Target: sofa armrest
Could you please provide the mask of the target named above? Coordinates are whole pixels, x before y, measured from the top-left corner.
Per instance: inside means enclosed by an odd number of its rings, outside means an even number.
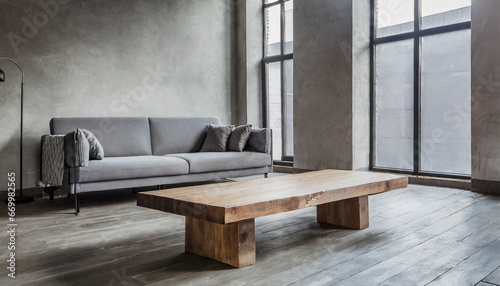
[[[271,129],[267,128],[252,128],[250,136],[244,149],[244,151],[251,151],[271,154],[272,150],[272,133]]]
[[[89,142],[85,135],[81,130],[77,129],[77,131],[71,132],[64,136],[64,146],[65,162],[66,166],[71,167],[87,167],[89,163]]]

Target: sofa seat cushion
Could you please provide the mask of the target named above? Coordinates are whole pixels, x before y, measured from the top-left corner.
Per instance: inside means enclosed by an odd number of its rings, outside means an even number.
[[[185,153],[164,155],[167,157],[177,157],[186,160],[189,164],[189,173],[202,173],[216,171],[222,171],[244,169],[268,166],[271,166],[271,155],[266,153],[250,152],[201,152],[197,153]]]
[[[175,175],[183,175],[188,174],[189,166],[186,160],[174,157],[156,156],[132,156],[130,157],[105,157],[101,160],[91,160],[87,167],[79,168],[80,174],[80,182],[90,182],[128,179],[145,178],[166,176]]]

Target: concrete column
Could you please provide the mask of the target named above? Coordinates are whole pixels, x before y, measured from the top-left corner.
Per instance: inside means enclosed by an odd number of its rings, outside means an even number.
[[[252,124],[256,127],[262,126],[262,83],[261,62],[263,55],[263,26],[262,1],[258,0],[236,0],[236,37],[237,83],[237,102],[235,106],[237,107],[236,117],[233,117],[233,124]]]
[[[500,22],[498,15],[500,8],[500,0],[482,0],[480,1],[472,1],[471,23],[471,59],[472,63],[471,86],[471,124],[472,140],[471,144],[472,168],[472,189],[480,192],[500,194],[500,54],[498,50],[500,43],[500,36],[498,29]]]
[[[370,55],[370,1],[352,1],[353,8],[352,11],[353,18],[352,27],[353,32],[351,50],[352,48],[352,110],[352,170],[366,170],[369,168],[370,148]]]
[[[370,0],[351,1],[347,0],[294,0],[294,168],[314,170],[329,168],[350,170],[355,169],[368,169],[369,163],[370,122],[369,117],[369,50]]]

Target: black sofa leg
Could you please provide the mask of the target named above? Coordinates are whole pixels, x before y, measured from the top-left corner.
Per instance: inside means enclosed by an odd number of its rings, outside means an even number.
[[[49,198],[50,200],[54,200],[54,191],[53,187],[48,187],[46,186],[44,191],[49,194]]]
[[[268,178],[268,173],[265,173],[264,176],[264,178]]]
[[[75,215],[79,215],[78,214],[80,211],[79,202],[79,198],[78,194],[75,194]]]

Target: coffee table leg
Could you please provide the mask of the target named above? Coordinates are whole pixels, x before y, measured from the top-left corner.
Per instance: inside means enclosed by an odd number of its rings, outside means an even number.
[[[369,227],[369,216],[368,195],[359,197],[318,205],[317,206],[317,221],[321,223],[326,223],[339,226],[342,226],[354,229],[364,229]]]
[[[255,224],[254,219],[247,220],[229,224],[219,224],[193,218],[186,217],[185,246],[185,251],[194,254],[216,260],[233,266],[240,267],[251,265],[255,263]]]

